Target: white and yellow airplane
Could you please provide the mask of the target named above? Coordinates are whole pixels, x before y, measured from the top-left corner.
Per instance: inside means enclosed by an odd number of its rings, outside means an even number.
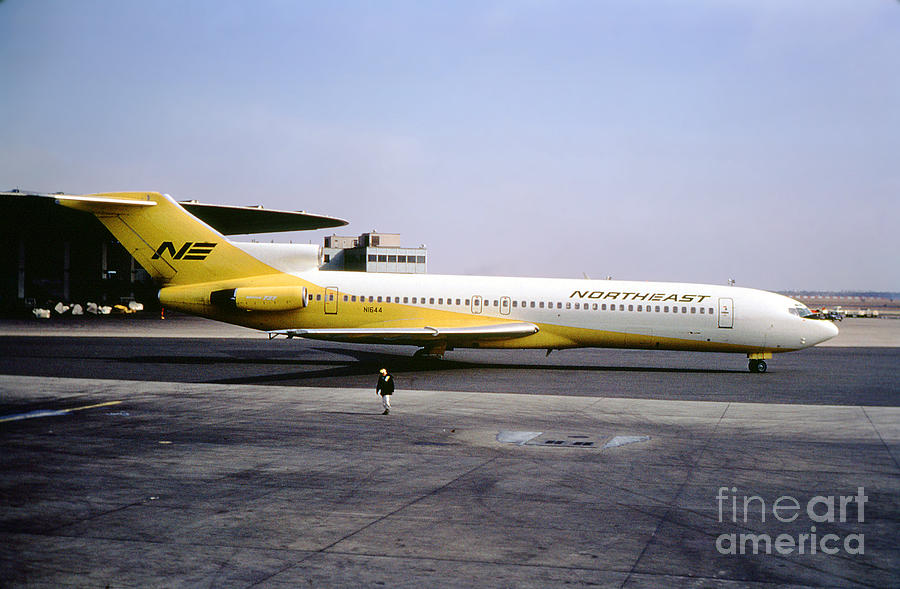
[[[579,347],[597,347],[746,353],[751,372],[764,372],[772,354],[808,348],[836,336],[839,330],[829,321],[817,319],[806,306],[788,297],[755,289],[701,284],[602,280],[425,275],[321,271],[321,249],[316,245],[247,243],[233,242],[189,213],[168,195],[141,192],[54,196],[59,204],[94,214],[160,285],[159,298],[162,306],[279,335],[346,342],[418,345],[417,355],[440,355],[455,348],[525,348],[550,350]]]

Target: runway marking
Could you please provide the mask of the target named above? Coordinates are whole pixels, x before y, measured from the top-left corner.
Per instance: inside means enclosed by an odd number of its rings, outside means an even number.
[[[23,413],[4,416],[0,416],[0,423],[29,419],[36,418],[45,417],[66,415],[72,412],[115,405],[122,403],[122,401],[111,401],[107,402],[60,410],[36,410]]]

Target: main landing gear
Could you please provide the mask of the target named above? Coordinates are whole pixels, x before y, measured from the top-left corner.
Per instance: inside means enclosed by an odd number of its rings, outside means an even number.
[[[767,369],[767,363],[763,360],[749,359],[749,371],[755,373],[765,373]]]
[[[446,347],[432,347],[430,348],[422,348],[418,350],[413,354],[413,358],[417,360],[430,359],[442,359],[445,351],[446,351]]]

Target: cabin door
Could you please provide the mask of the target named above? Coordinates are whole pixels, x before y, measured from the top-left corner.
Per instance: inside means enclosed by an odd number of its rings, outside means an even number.
[[[339,289],[336,287],[326,287],[325,291],[324,310],[325,314],[337,314]]]
[[[718,328],[733,328],[733,298],[720,298],[718,308]]]

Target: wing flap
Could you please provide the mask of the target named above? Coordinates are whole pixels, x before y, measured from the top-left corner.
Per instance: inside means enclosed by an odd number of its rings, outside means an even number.
[[[281,336],[361,343],[386,343],[416,345],[423,345],[446,342],[452,345],[467,342],[513,339],[535,334],[539,329],[536,325],[526,322],[506,322],[495,324],[466,326],[460,327],[440,327],[428,326],[412,328],[337,328],[276,330],[268,332],[271,337]]]

